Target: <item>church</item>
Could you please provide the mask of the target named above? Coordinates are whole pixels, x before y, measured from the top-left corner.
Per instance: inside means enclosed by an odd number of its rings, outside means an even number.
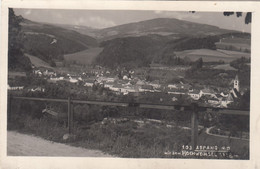
[[[237,74],[233,82],[233,88],[231,89],[229,94],[227,100],[229,103],[233,102],[237,99],[241,97],[240,88],[239,79]]]

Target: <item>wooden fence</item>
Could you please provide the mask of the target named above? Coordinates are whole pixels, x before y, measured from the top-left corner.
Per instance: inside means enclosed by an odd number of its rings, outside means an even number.
[[[201,112],[205,111],[209,112],[214,111],[221,114],[238,115],[249,116],[249,110],[232,109],[228,108],[220,108],[206,107],[198,106],[198,104],[194,103],[193,103],[189,105],[180,105],[172,104],[174,105],[152,104],[145,103],[129,102],[116,102],[108,101],[86,100],[75,100],[70,98],[66,99],[43,98],[27,97],[26,97],[8,96],[8,119],[12,118],[11,117],[11,103],[13,99],[29,100],[38,101],[58,102],[67,103],[68,105],[68,130],[70,134],[72,133],[73,125],[73,119],[74,115],[73,108],[73,103],[84,104],[100,105],[105,106],[109,106],[130,107],[135,107],[153,109],[174,110],[187,111],[191,112],[191,142],[192,147],[196,147],[197,143],[198,133],[198,113]]]

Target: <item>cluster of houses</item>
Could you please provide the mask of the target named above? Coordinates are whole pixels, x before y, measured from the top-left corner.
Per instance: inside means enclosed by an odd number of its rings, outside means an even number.
[[[184,95],[190,97],[191,99],[218,107],[227,107],[231,103],[241,96],[239,86],[239,80],[237,75],[233,81],[233,88],[227,93],[215,91],[213,89],[207,88],[198,89],[189,84],[182,83],[182,82],[175,84],[160,84],[158,80],[151,82],[146,81],[133,76],[134,72],[129,72],[130,76],[124,75],[123,74],[121,78],[111,75],[109,71],[104,71],[100,68],[100,72],[93,72],[94,76],[90,77],[86,76],[86,72],[79,75],[73,75],[69,74],[63,75],[59,75],[55,72],[51,70],[40,70],[38,69],[33,71],[34,74],[38,76],[48,77],[48,81],[55,83],[58,81],[67,81],[71,83],[79,84],[80,81],[86,87],[93,87],[94,85],[98,85],[120,94],[126,95],[130,93],[149,92],[163,92],[173,96],[180,95]],[[45,92],[44,88],[38,87],[27,89],[32,92],[38,91],[41,92]],[[20,86],[12,87],[8,86],[8,90],[23,90],[24,86]],[[177,97],[173,97],[172,101],[178,101]]]
[[[241,96],[239,86],[239,80],[237,75],[233,81],[233,87],[230,91],[225,93],[223,92],[219,92],[209,88],[198,89],[194,89],[191,85],[185,84],[181,82],[177,84],[168,84],[167,86],[159,84],[159,81],[149,82],[140,79],[124,80],[119,80],[115,78],[108,78],[104,77],[96,79],[88,80],[85,82],[85,86],[91,87],[94,85],[100,84],[109,89],[118,93],[126,95],[130,93],[143,92],[165,92],[169,94],[174,96],[179,95],[183,95],[188,96],[193,100],[205,103],[215,107],[227,107],[231,103]],[[177,101],[177,97],[173,97],[172,101]]]
[[[230,91],[226,93],[222,92],[219,93],[219,92],[209,88],[197,89],[193,89],[191,85],[187,84],[179,83],[181,84],[173,84],[168,85],[169,90],[168,92],[169,94],[182,95],[186,95],[190,96],[193,100],[196,100],[202,102],[206,104],[210,104],[211,106],[220,107],[228,107],[228,103],[229,104],[233,102],[241,96],[239,85],[239,80],[237,75],[233,81],[233,87]]]

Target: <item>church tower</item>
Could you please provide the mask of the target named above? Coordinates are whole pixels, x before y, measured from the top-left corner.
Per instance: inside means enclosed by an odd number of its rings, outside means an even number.
[[[239,93],[239,82],[238,75],[236,75],[234,82],[234,89],[236,89]]]

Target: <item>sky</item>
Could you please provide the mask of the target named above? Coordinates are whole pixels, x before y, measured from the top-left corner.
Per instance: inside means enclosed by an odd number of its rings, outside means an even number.
[[[86,26],[94,28],[105,28],[128,23],[135,22],[157,18],[174,18],[199,23],[207,24],[217,26],[221,28],[229,29],[234,30],[238,30],[244,32],[251,32],[251,24],[245,24],[244,20],[246,13],[243,13],[242,17],[237,17],[234,15],[228,17],[223,15],[223,12],[197,12],[193,13],[186,11],[187,12],[165,11],[150,11],[120,10],[81,10],[45,9],[19,9],[14,9],[16,15],[21,15],[25,18],[33,21],[49,23],[62,24],[76,25],[81,26]]]

